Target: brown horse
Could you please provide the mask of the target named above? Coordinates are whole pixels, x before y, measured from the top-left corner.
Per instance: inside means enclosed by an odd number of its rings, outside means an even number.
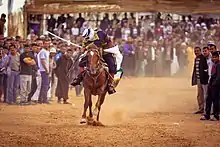
[[[81,121],[80,123],[82,124],[84,123],[88,123],[89,120],[93,120],[93,116],[96,116],[96,123],[99,122],[99,116],[101,108],[101,106],[103,103],[104,102],[107,91],[107,84],[109,76],[108,72],[106,70],[104,65],[103,64],[100,52],[99,53],[98,49],[90,49],[87,51],[88,61],[87,70],[86,70],[83,81],[84,91],[84,99],[85,97],[84,105],[84,109]],[[98,95],[98,99],[96,103],[94,111],[92,113],[92,95]],[[86,113],[89,106],[89,119],[87,119]]]

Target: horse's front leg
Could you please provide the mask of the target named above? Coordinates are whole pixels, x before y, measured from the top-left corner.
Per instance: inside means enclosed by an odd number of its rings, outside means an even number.
[[[99,117],[101,108],[101,106],[103,103],[104,102],[106,93],[105,93],[103,94],[102,94],[98,96],[98,100],[96,104],[96,107],[94,111],[96,110],[97,111],[96,115],[97,113],[96,117],[97,116],[96,120],[99,121]]]
[[[89,117],[92,118],[93,118],[92,107],[92,98],[90,98],[89,101]]]
[[[84,99],[85,97],[84,105],[84,109],[81,121],[80,120],[81,125],[82,123],[86,123],[87,122],[86,119],[86,114],[89,104],[91,97],[91,92],[90,91],[85,89],[84,92]]]

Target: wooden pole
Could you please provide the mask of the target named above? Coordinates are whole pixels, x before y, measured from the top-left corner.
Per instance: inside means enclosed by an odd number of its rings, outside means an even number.
[[[26,39],[27,38],[27,34],[28,22],[28,13],[26,9],[26,4],[24,7],[23,18],[24,16],[23,22],[24,20],[23,33],[23,38]]]

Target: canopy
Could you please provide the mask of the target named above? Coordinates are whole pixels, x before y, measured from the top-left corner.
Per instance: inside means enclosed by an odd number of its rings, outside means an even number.
[[[26,4],[25,8],[27,12],[33,13],[46,14],[76,13],[81,12],[153,12],[157,11],[164,12],[187,13],[220,13],[220,1],[216,0],[30,0],[30,2]]]

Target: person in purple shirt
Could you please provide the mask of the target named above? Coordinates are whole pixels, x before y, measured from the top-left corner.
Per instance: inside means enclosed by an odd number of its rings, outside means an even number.
[[[134,57],[135,51],[135,44],[134,46],[133,41],[130,37],[127,42],[124,44],[123,49],[123,53],[124,57],[123,64],[125,72],[126,75],[127,73],[127,76],[131,76],[134,75],[134,71],[133,73],[135,66],[135,55]]]

